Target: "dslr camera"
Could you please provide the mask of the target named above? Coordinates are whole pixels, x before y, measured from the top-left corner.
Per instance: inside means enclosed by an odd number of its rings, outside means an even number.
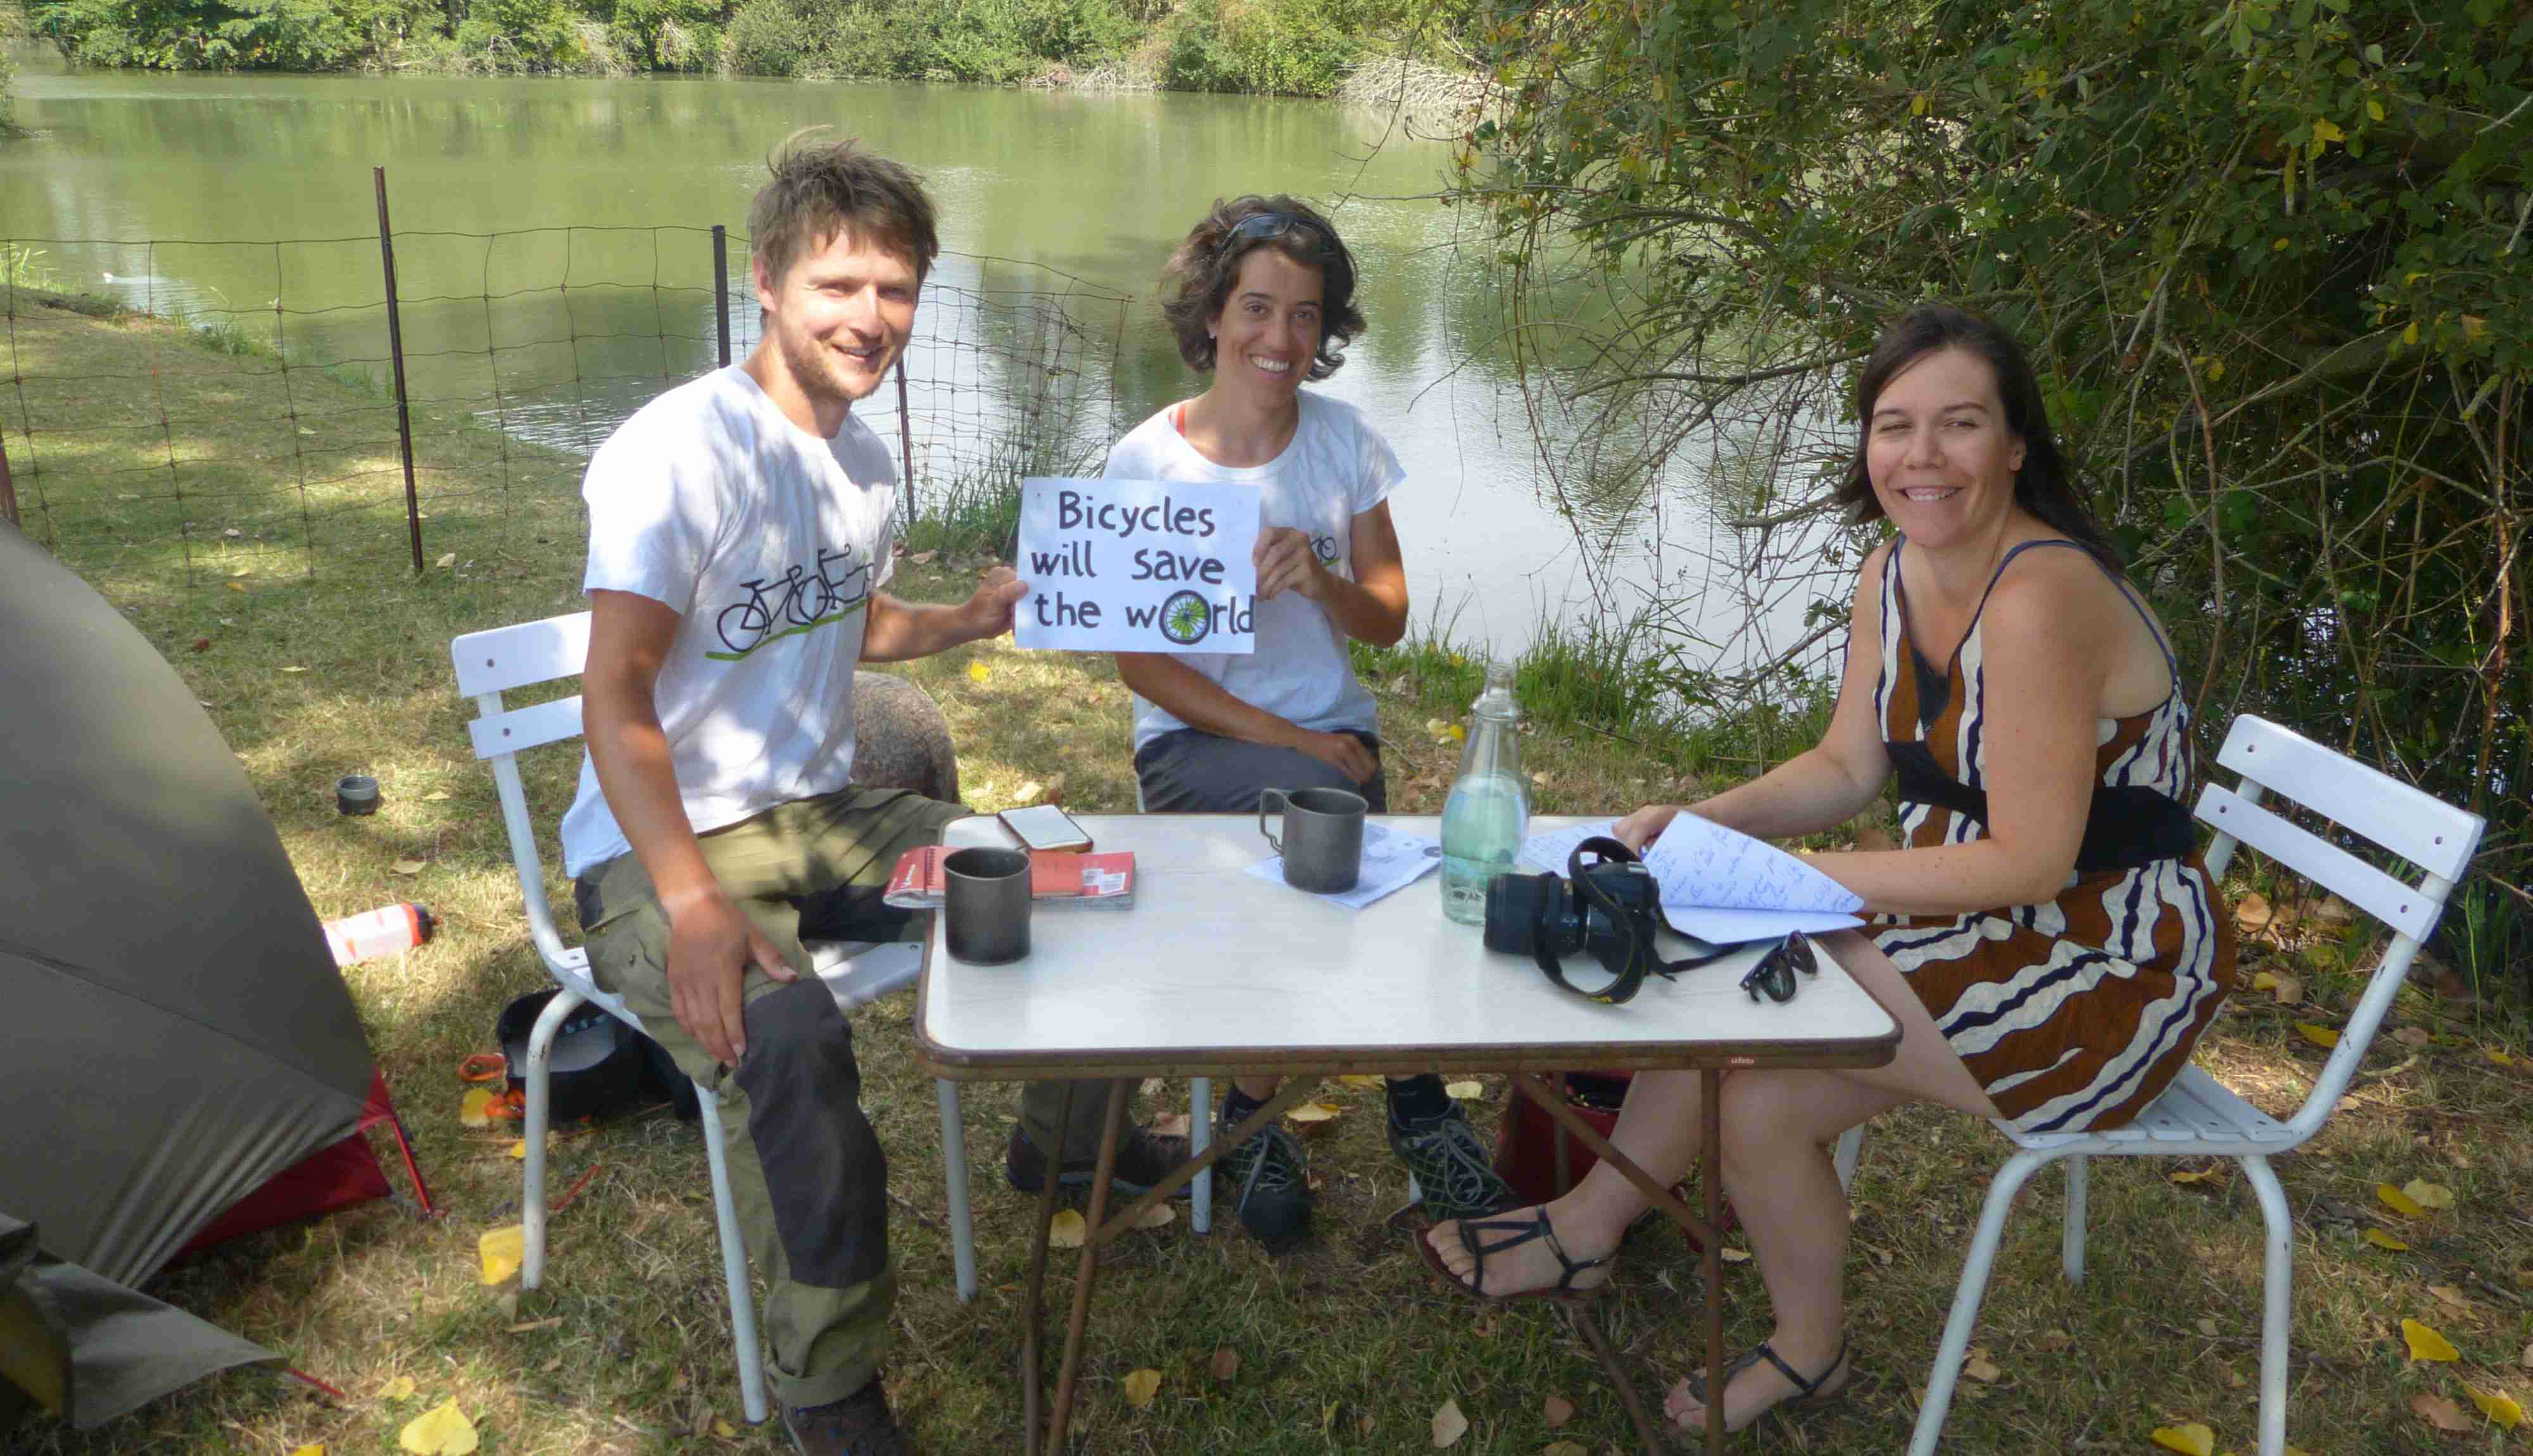
[[[1506,873],[1494,877],[1487,889],[1482,942],[1490,951],[1528,956],[1559,985],[1604,1004],[1621,1004],[1635,996],[1646,974],[1670,976],[1716,959],[1715,955],[1666,962],[1654,952],[1660,901],[1657,881],[1632,851],[1615,838],[1595,837],[1584,840],[1569,855],[1567,875]],[[1606,985],[1588,990],[1566,980],[1561,961],[1578,951],[1589,953],[1612,977]]]

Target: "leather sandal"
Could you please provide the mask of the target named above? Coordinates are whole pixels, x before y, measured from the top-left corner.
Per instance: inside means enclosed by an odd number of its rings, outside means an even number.
[[[1794,1385],[1795,1391],[1766,1408],[1771,1411],[1786,1405],[1824,1402],[1844,1392],[1844,1387],[1826,1392],[1821,1389],[1848,1363],[1849,1343],[1844,1337],[1836,1354],[1819,1375],[1807,1380],[1779,1356],[1767,1341],[1729,1360],[1723,1372],[1726,1386],[1741,1371],[1764,1361]],[[1692,1397],[1704,1408],[1710,1405],[1704,1369],[1689,1371],[1684,1380]],[[1703,1427],[1703,1417],[1686,1425]]]
[[[1577,1289],[1572,1282],[1579,1273],[1611,1265],[1613,1254],[1574,1260],[1562,1247],[1543,1206],[1534,1207],[1531,1220],[1512,1218],[1465,1219],[1453,1221],[1463,1248],[1472,1255],[1473,1267],[1465,1278],[1452,1272],[1427,1237],[1414,1239],[1424,1261],[1440,1278],[1464,1295],[1493,1303],[1535,1298],[1574,1304],[1597,1296],[1608,1283]],[[1544,1240],[1562,1270],[1556,1285],[1502,1295],[1487,1294],[1483,1289],[1485,1258],[1535,1240]],[[1488,1244],[1480,1236],[1490,1233],[1503,1233],[1510,1236]]]

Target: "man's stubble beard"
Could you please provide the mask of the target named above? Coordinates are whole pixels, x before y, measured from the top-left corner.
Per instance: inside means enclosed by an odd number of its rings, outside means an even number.
[[[789,374],[813,405],[832,401],[849,408],[876,389],[888,367],[894,367],[898,355],[892,354],[888,366],[875,372],[870,388],[856,395],[844,386],[841,368],[819,340],[798,338],[778,327],[773,334]]]

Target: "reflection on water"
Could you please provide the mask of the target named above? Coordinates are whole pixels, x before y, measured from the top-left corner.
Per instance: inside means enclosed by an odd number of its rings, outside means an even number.
[[[384,378],[386,346],[371,164],[387,167],[411,393],[471,411],[521,438],[583,452],[660,387],[711,367],[716,354],[711,225],[739,230],[768,149],[800,125],[832,124],[926,174],[946,244],[910,359],[915,478],[928,485],[1021,452],[1037,468],[1093,468],[1106,439],[1201,384],[1180,362],[1151,302],[1157,267],[1177,238],[1217,196],[1286,190],[1326,203],[1362,263],[1358,305],[1372,323],[1325,391],[1361,406],[1390,437],[1411,477],[1393,498],[1420,621],[1443,622],[1459,641],[1516,650],[1540,620],[1631,610],[1660,595],[1727,669],[1799,638],[1811,587],[1772,605],[1743,580],[1745,545],[1716,522],[1707,475],[1719,459],[1780,460],[1790,442],[1764,420],[1697,435],[1648,465],[1638,422],[1535,406],[1500,344],[1505,317],[1484,247],[1456,246],[1474,218],[1432,202],[1447,156],[1439,145],[1376,138],[1346,112],[1315,103],[1231,98],[720,81],[183,76],[67,72],[30,55],[17,112],[33,136],[0,149],[0,233],[37,246],[71,282],[285,348],[294,367],[333,365]],[[733,347],[743,352],[756,333],[743,241],[730,244]],[[893,389],[862,406],[884,438],[898,437]]]

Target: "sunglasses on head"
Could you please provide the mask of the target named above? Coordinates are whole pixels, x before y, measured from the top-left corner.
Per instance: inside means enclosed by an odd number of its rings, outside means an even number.
[[[1346,253],[1330,232],[1310,219],[1291,212],[1271,211],[1252,214],[1229,227],[1217,249],[1217,256],[1227,255],[1244,242],[1266,242],[1298,232],[1313,242],[1312,257],[1329,276],[1331,295],[1345,290],[1337,285],[1340,278],[1350,285],[1352,267]]]
[[[1792,1001],[1797,988],[1797,971],[1808,976],[1818,974],[1817,961],[1806,937],[1797,931],[1764,955],[1739,983],[1755,1004],[1763,992],[1773,1001],[1782,1004]]]

